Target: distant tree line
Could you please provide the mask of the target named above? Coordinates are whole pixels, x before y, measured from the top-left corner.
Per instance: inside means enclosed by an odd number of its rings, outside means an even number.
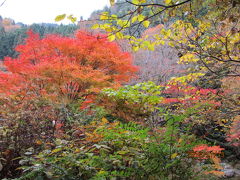
[[[19,54],[15,51],[15,47],[19,44],[24,43],[24,39],[27,37],[26,33],[29,29],[33,29],[32,30],[40,35],[40,37],[44,37],[47,34],[59,34],[65,36],[71,36],[78,27],[77,25],[61,25],[44,23],[42,24],[33,24],[29,26],[28,26],[21,24],[20,28],[9,30],[5,30],[7,29],[3,27],[5,26],[0,26],[0,61],[1,59],[2,61],[5,56],[15,57]]]

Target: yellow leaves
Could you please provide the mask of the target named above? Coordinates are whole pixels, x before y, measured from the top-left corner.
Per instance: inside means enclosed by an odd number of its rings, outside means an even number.
[[[82,150],[78,148],[76,149],[75,149],[74,153],[80,153],[81,151]]]
[[[43,142],[40,140],[36,140],[35,143],[37,145],[42,145]]]
[[[155,47],[154,44],[150,44],[148,47],[149,50],[154,51]]]
[[[62,21],[64,18],[65,20],[66,14],[60,14],[62,15],[58,15],[55,19],[56,22]]]
[[[110,5],[113,6],[114,6],[115,2],[115,0],[108,0],[110,1]]]
[[[111,17],[112,20],[117,20],[118,16],[114,14],[112,14]]]
[[[103,12],[100,16],[100,20],[108,20],[109,18],[109,13],[107,12]]]
[[[230,127],[230,124],[228,122],[230,121],[227,119],[220,119],[222,120],[218,121],[218,123],[221,127],[228,128]]]
[[[172,1],[173,0],[165,0],[166,5],[169,5]]]
[[[174,42],[170,41],[168,44],[169,46],[174,47],[175,46]]]
[[[165,41],[163,40],[158,40],[156,43],[156,45],[164,45],[165,43]]]
[[[132,3],[137,4],[139,4],[139,0],[132,0]]]
[[[105,170],[100,170],[97,174],[97,175],[102,176],[107,174],[109,172],[103,171]]]
[[[208,155],[210,156],[210,158],[213,162],[213,166],[215,169],[219,169],[217,170],[208,171],[204,172],[206,174],[212,174],[218,176],[219,176],[219,177],[224,175],[224,172],[220,171],[217,171],[221,169],[223,169],[223,168],[220,163],[221,162],[220,158],[213,154]]]
[[[138,51],[139,50],[139,46],[133,46],[132,48],[134,52]]]
[[[118,126],[120,123],[121,122],[115,121],[117,122],[113,122],[111,125],[114,127]]]
[[[130,25],[130,21],[126,20],[122,20],[120,19],[118,20],[117,21],[117,25],[118,25],[124,28],[127,27],[131,26]]]
[[[171,159],[177,158],[175,157],[179,154],[176,153],[173,153],[171,156]]]
[[[116,36],[114,34],[110,34],[108,37],[108,40],[111,42],[115,40]]]
[[[95,24],[90,28],[93,29],[98,29],[100,27],[99,24]]]
[[[234,33],[236,34],[232,34],[229,38],[229,44],[233,44],[231,45],[237,44],[240,40],[240,33]]]
[[[136,16],[135,16],[131,19],[131,23],[135,23],[137,21],[142,22],[143,26],[146,28],[148,28],[150,24],[150,21],[146,20],[145,21],[146,17],[144,15],[140,14]]]
[[[107,32],[111,32],[115,31],[115,27],[111,26],[113,24],[109,23],[104,23],[106,24],[96,24],[92,26],[92,29],[97,29],[98,28],[103,29]]]
[[[122,26],[120,27],[124,27],[124,21],[120,19],[120,20],[117,21],[117,25]]]
[[[211,24],[208,22],[198,21],[199,25],[198,26],[199,31],[202,32],[206,31],[210,26],[211,28]]]
[[[66,18],[69,20],[73,23],[75,23],[77,20],[77,18],[72,15],[70,15]]]
[[[191,53],[188,53],[184,55],[179,59],[178,63],[180,64],[184,64],[185,62],[185,64],[198,62],[199,60],[195,55]]]
[[[147,20],[142,23],[145,28],[148,28],[150,24],[150,21]]]
[[[144,21],[145,17],[145,16],[141,14],[137,16],[138,21],[140,22]]]
[[[142,42],[140,47],[146,49],[153,51],[154,51],[155,47],[156,44],[157,46],[157,44],[154,40],[154,42],[146,40],[147,41],[144,41]]]
[[[136,22],[138,20],[138,16],[134,16],[131,20],[132,23]]]
[[[166,30],[167,29],[162,29],[160,33],[163,35],[165,39],[167,39],[171,36],[171,32],[172,32],[170,29]]]
[[[160,39],[159,44],[164,45],[165,43],[165,41],[161,40]]]
[[[139,5],[138,4],[146,3],[146,0],[132,0],[132,3]]]
[[[109,123],[109,122],[104,116],[102,119],[101,125],[105,125],[105,124]]]
[[[223,168],[220,163],[221,162],[220,158],[215,155],[210,155],[210,157],[214,164],[214,167],[217,169],[223,169]]]
[[[95,143],[101,141],[103,137],[104,136],[95,132],[92,133],[86,133],[86,141],[90,142],[94,142]]]
[[[124,37],[123,33],[119,32],[118,33],[117,31],[116,36],[118,39],[123,39]]]
[[[230,120],[224,119],[222,119],[221,121],[222,123],[226,123]]]
[[[128,151],[118,151],[117,154],[122,155],[128,154],[130,152]]]
[[[62,151],[62,148],[57,148],[53,150],[52,150],[51,154],[52,154]]]
[[[183,26],[183,21],[181,20],[177,20],[172,26],[175,28],[181,26],[179,27],[183,27],[182,24]]]
[[[169,84],[171,84],[175,85],[179,83],[184,84],[182,85],[186,85],[188,83],[196,81],[198,78],[206,74],[202,73],[189,73],[188,75],[179,77],[175,77],[171,78],[171,81],[170,79]]]

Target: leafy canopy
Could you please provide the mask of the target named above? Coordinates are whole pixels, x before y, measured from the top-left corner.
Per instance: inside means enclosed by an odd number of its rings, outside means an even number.
[[[20,53],[19,57],[15,59],[6,57],[4,63],[9,73],[0,72],[0,94],[18,94],[31,97],[36,96],[50,97],[50,99],[58,99],[65,98],[73,100],[80,98],[85,98],[98,92],[105,87],[118,87],[121,83],[126,82],[132,78],[137,70],[137,68],[132,65],[132,60],[130,54],[122,52],[117,44],[110,42],[102,35],[93,36],[84,32],[77,32],[74,38],[64,37],[57,35],[49,35],[41,40],[38,35],[30,31],[28,34],[29,36],[26,40],[25,44],[17,46],[16,50]]]
[[[130,10],[123,15],[113,14],[104,11],[100,16],[101,23],[93,26],[93,29],[98,28],[103,29],[109,33],[109,39],[112,41],[116,39],[128,39],[132,45],[133,50],[137,52],[140,48],[154,50],[156,46],[165,44],[174,47],[178,50],[180,58],[179,63],[186,64],[193,64],[194,68],[189,69],[191,75],[175,80],[184,81],[192,81],[202,76],[207,72],[220,76],[240,76],[239,63],[239,42],[240,38],[239,34],[240,4],[238,0],[226,0],[222,1],[218,0],[166,0],[162,1],[138,0],[124,0],[116,2],[114,6],[121,4],[128,4]],[[154,35],[147,33],[142,33],[144,28],[150,28],[146,31],[150,32],[156,24],[163,24],[162,26],[158,26],[157,31]]]

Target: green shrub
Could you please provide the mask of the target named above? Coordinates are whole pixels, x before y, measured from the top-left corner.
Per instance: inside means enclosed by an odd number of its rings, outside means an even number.
[[[189,156],[189,152],[197,143],[193,136],[182,135],[177,129],[177,123],[182,119],[178,117],[174,117],[168,122],[169,127],[155,131],[149,129],[140,125],[130,122],[126,124],[118,123],[109,123],[105,121],[94,128],[87,126],[85,132],[86,138],[80,140],[76,143],[58,140],[56,148],[51,150],[45,150],[33,157],[27,158],[29,165],[22,167],[24,171],[24,175],[20,178],[25,180],[41,178],[46,179],[131,179],[195,179],[201,175],[202,169],[196,171],[194,168],[195,160]],[[102,137],[97,141],[90,141],[97,136]]]
[[[129,85],[122,87],[117,90],[112,89],[108,88],[103,90],[101,94],[99,99],[100,103],[108,112],[110,114],[114,116],[123,121],[146,121],[152,114],[158,110],[158,106],[157,106],[162,99],[160,95],[163,87],[159,86],[152,82],[147,82],[145,83],[139,83],[135,85],[131,86]]]

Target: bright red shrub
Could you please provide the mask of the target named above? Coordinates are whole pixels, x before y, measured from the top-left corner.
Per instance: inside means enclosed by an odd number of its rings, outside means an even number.
[[[221,102],[216,101],[215,99],[217,92],[217,90],[213,89],[202,89],[197,87],[178,84],[179,85],[167,85],[165,90],[162,92],[165,94],[169,96],[171,96],[166,98],[161,102],[165,104],[178,103],[182,103],[182,105],[188,106],[192,106],[195,104],[199,103],[206,104],[210,104],[217,107],[221,105]]]
[[[19,57],[15,59],[11,58],[5,58],[5,65],[9,73],[0,72],[0,94],[14,94],[29,95],[29,97],[40,96],[46,97],[54,100],[58,100],[63,98],[72,100],[80,98],[80,97],[85,98],[100,91],[103,87],[118,87],[123,83],[129,81],[138,69],[132,65],[132,60],[130,54],[123,52],[116,43],[110,42],[102,35],[93,36],[84,32],[77,32],[74,37],[76,38],[64,37],[57,35],[50,35],[40,40],[39,35],[29,31],[25,44],[17,46],[16,50],[20,53]]]
[[[221,153],[222,150],[224,150],[224,148],[222,148],[219,146],[209,146],[205,144],[200,144],[202,145],[198,145],[193,148],[193,151],[196,153],[201,153],[199,152],[204,153],[205,153],[209,152],[214,154],[218,154]]]

